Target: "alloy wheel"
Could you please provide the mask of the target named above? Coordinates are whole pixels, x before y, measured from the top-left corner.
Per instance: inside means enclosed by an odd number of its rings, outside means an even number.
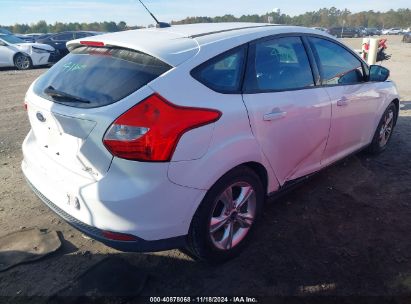
[[[221,250],[229,250],[237,245],[245,238],[251,227],[255,219],[256,213],[256,207],[257,203],[255,191],[251,185],[246,182],[238,182],[233,184],[224,190],[215,202],[210,221],[209,229],[209,233],[214,246]]]
[[[379,136],[379,145],[380,147],[384,147],[387,143],[391,135],[393,127],[394,119],[394,113],[392,109],[390,109],[390,110],[386,112],[383,122],[380,129]]]
[[[16,66],[17,68],[22,70],[27,69],[30,67],[30,61],[29,57],[23,55],[19,55],[16,59]]]

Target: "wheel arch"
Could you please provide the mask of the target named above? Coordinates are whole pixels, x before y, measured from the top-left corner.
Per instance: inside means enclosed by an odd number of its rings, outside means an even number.
[[[255,172],[259,177],[261,182],[262,182],[265,193],[263,194],[267,195],[268,191],[268,173],[266,168],[261,163],[253,161],[249,162],[247,162],[239,165],[232,169],[238,168],[236,167],[244,166],[249,168]]]
[[[217,149],[200,159],[188,161],[171,162],[168,172],[168,177],[171,182],[183,186],[205,190],[209,190],[220,178],[235,168],[241,166],[245,166],[253,170],[260,178],[264,186],[265,193],[276,191],[280,186],[274,171],[260,149],[254,138],[250,137],[239,141],[234,140],[230,143],[225,143],[226,147],[223,149]],[[202,172],[201,178],[199,178],[199,172]],[[220,164],[217,166],[214,164]]]
[[[15,64],[16,57],[19,55],[23,55],[29,57],[31,61],[31,59],[30,56],[27,54],[23,52],[19,51],[20,52],[16,52],[13,56],[13,61]]]

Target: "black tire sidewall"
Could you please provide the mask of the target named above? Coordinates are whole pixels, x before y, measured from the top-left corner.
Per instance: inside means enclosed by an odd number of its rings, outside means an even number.
[[[208,192],[197,210],[192,222],[189,235],[189,250],[196,256],[201,259],[211,262],[222,262],[237,256],[247,244],[252,236],[259,219],[265,198],[265,191],[258,175],[252,170],[246,167],[238,167],[229,172],[217,181],[214,185]],[[240,243],[230,250],[223,250],[216,248],[211,239],[209,232],[209,223],[212,211],[216,200],[226,188],[232,184],[241,181],[249,183],[254,189],[256,196],[256,214],[255,219],[247,235]]]
[[[393,134],[394,128],[396,121],[396,108],[395,104],[391,102],[389,106],[387,107],[382,116],[379,123],[374,135],[373,140],[368,150],[370,152],[374,154],[378,154],[384,151],[388,145],[391,140]],[[382,125],[384,121],[384,118],[391,108],[394,114],[394,119],[392,128],[389,139],[385,145],[381,147],[379,143],[379,135]]]

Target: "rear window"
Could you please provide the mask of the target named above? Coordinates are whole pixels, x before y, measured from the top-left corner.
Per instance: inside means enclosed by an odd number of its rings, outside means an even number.
[[[170,69],[171,66],[152,56],[138,51],[120,48],[107,48],[82,46],[73,50],[66,56],[57,63],[35,83],[34,92],[38,95],[51,101],[73,107],[90,108],[100,107],[114,103],[124,98],[139,89]]]

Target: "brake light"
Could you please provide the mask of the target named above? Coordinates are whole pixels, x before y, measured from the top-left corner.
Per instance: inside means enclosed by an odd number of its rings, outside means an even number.
[[[170,161],[179,140],[184,133],[192,129],[217,121],[221,116],[221,112],[216,110],[199,108],[186,107],[174,105],[157,94],[153,94],[126,112],[116,119],[106,132],[103,141],[108,150],[115,156],[126,159],[133,160],[155,162],[163,162]]]
[[[104,42],[92,41],[80,41],[80,44],[83,45],[95,47],[101,47],[105,46]]]

